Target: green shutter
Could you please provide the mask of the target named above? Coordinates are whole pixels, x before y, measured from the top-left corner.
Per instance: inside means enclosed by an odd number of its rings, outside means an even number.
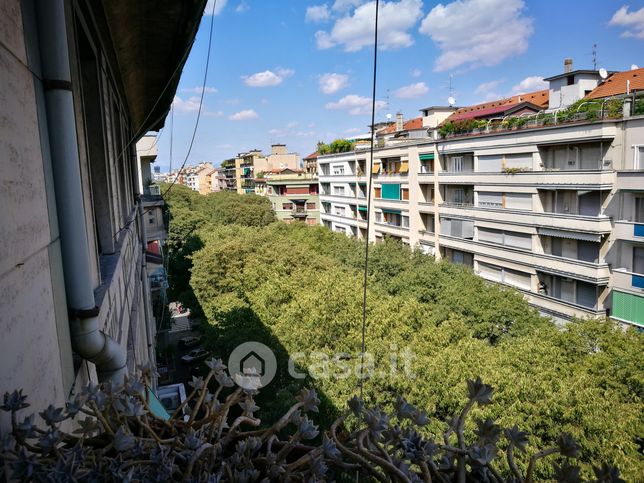
[[[383,184],[382,189],[381,198],[383,199],[396,200],[400,200],[400,184]]]
[[[434,160],[434,155],[433,153],[430,153],[426,154],[420,154],[420,159],[421,161],[425,161]]]
[[[611,315],[616,318],[624,321],[633,323],[644,326],[644,297],[638,295],[630,294],[613,290],[612,295],[612,311]]]

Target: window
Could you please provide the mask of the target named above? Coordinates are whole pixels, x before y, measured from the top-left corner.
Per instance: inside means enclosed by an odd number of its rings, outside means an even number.
[[[644,274],[644,247],[633,247],[633,267],[632,272],[640,274]]]
[[[637,223],[644,223],[644,197],[638,197],[636,198],[635,199],[635,220],[633,220]]]
[[[345,187],[343,186],[334,186],[333,189],[333,194],[337,196],[344,196],[345,194]]]
[[[334,210],[334,214],[341,216],[345,216],[346,208],[343,206],[335,206]]]
[[[494,192],[478,192],[478,207],[487,207],[500,208],[503,206],[502,199],[503,196],[502,193]]]
[[[306,208],[309,209],[315,209],[316,207],[316,203],[314,202],[310,202],[306,203]]]
[[[409,228],[409,216],[402,216],[401,222],[401,226],[405,228]]]
[[[531,250],[532,246],[532,239],[531,235],[517,232],[505,231],[487,228],[478,228],[478,240],[490,243],[524,249]]]
[[[283,203],[282,205],[282,209],[285,210],[291,210],[293,206],[292,203]]]
[[[401,191],[401,199],[404,200],[409,200],[409,189],[407,188],[402,188]]]
[[[375,212],[375,221],[378,223],[382,223],[382,212]]]
[[[638,146],[634,146],[634,169],[639,170],[644,170],[644,145],[640,145]]]
[[[463,170],[463,156],[452,156],[449,160],[449,167],[448,171],[451,172],[462,172]]]
[[[505,155],[504,167],[507,168],[532,169],[533,165],[533,158],[531,153],[523,153],[521,154],[511,154]]]
[[[528,193],[506,193],[504,197],[505,197],[505,208],[508,209],[525,210],[532,211],[532,195]]]
[[[478,172],[501,172],[503,165],[503,155],[486,155],[484,156],[478,156]]]
[[[334,165],[333,168],[333,175],[343,175],[345,174],[345,170],[344,166],[340,165]]]
[[[380,187],[375,187],[374,190],[374,194],[375,198],[381,198],[382,196],[382,188]]]

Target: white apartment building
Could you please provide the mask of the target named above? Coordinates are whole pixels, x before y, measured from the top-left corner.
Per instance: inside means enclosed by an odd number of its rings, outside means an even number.
[[[364,173],[372,166],[373,184],[369,240],[378,242],[388,235],[434,256],[470,266],[480,277],[516,288],[544,314],[563,320],[579,317],[609,316],[626,323],[644,326],[644,115],[635,115],[631,97],[623,105],[624,117],[576,118],[557,124],[539,121],[538,115],[519,128],[473,130],[441,138],[430,128],[425,139],[410,139],[375,149],[372,165],[368,150],[318,157],[322,208],[321,223],[331,229],[364,238],[367,234],[365,190],[369,179]],[[608,79],[621,84],[620,75],[634,75],[622,72]],[[586,70],[581,78],[588,82]],[[431,116],[431,108],[422,112]]]

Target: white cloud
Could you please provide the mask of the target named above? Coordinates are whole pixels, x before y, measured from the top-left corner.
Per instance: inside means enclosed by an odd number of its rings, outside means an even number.
[[[628,37],[640,39],[644,39],[644,7],[640,8],[639,10],[630,12],[627,4],[618,9],[609,22],[609,25],[626,27],[627,29],[620,35],[623,37]]]
[[[259,118],[259,115],[252,109],[246,109],[248,110],[243,110],[236,113],[228,117],[230,120],[237,121],[242,121],[251,120]]]
[[[346,11],[365,3],[365,0],[336,0],[331,8],[335,11]]]
[[[337,20],[330,31],[318,31],[315,35],[318,49],[327,49],[341,44],[346,52],[354,52],[373,44],[374,36],[375,2],[371,1],[356,8],[352,15],[343,17]],[[408,47],[414,43],[409,31],[422,16],[422,0],[401,0],[399,1],[383,2],[380,7],[378,39],[379,47],[383,49],[394,49]]]
[[[330,12],[327,3],[326,4],[313,6],[307,8],[305,18],[306,22],[323,22],[329,20],[330,16]]]
[[[201,86],[196,86],[194,87],[186,88],[182,88],[181,91],[184,92],[197,94],[201,94],[202,90]],[[215,87],[211,87],[207,86],[203,89],[206,93],[217,93],[218,91]]]
[[[216,1],[214,13],[215,16],[219,15],[224,8],[227,2],[227,0],[216,0]],[[210,15],[213,11],[213,3],[215,0],[208,0],[206,7],[204,11],[204,15]]]
[[[199,108],[200,97],[194,96],[187,98],[189,99],[184,100],[179,97],[175,95],[173,101],[173,108],[175,112],[185,113],[192,112],[198,112]]]
[[[548,88],[548,82],[544,81],[543,77],[537,76],[531,76],[524,79],[516,85],[512,87],[512,94],[519,94],[541,90]]]
[[[336,102],[330,102],[325,105],[325,109],[336,110],[347,110],[350,115],[361,115],[370,113],[372,106],[371,99],[366,97],[352,94],[345,96]],[[376,101],[375,106],[377,110],[382,109],[387,106],[385,101]]]
[[[321,91],[325,94],[332,94],[344,88],[348,85],[348,76],[346,75],[334,73],[326,73],[321,76],[319,80],[319,87]]]
[[[243,1],[235,8],[235,12],[238,13],[244,13],[250,10],[250,6],[244,1]]]
[[[412,69],[409,71],[411,77],[416,78],[420,77],[422,75],[422,71],[420,69],[416,68]]]
[[[276,86],[280,84],[288,77],[293,76],[294,71],[290,69],[279,69],[275,72],[268,70],[256,73],[249,76],[241,76],[245,83],[245,84],[251,87],[265,87]]]
[[[218,111],[207,111],[202,114],[207,117],[220,117],[224,116],[224,112],[220,110]]]
[[[477,94],[487,94],[491,92],[504,82],[504,79],[498,79],[487,82],[479,84],[473,93]]]
[[[433,8],[421,23],[420,32],[431,37],[441,50],[441,54],[435,62],[435,71],[446,71],[459,66],[467,66],[472,67],[497,65],[506,58],[525,52],[528,46],[527,38],[533,33],[532,20],[521,14],[525,6],[523,0],[456,0],[446,5],[440,4]]]
[[[419,82],[410,85],[404,86],[398,89],[393,92],[394,97],[399,98],[408,99],[420,97],[428,93],[429,89],[424,82]]]

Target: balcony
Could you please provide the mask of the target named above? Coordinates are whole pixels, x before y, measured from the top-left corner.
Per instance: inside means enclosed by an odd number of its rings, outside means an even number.
[[[613,279],[613,287],[630,291],[634,291],[641,292],[644,296],[644,275],[631,272],[622,268],[613,269],[612,275]]]
[[[578,215],[549,213],[518,210],[489,208],[466,206],[453,206],[446,204],[441,204],[439,209],[441,215],[450,216],[467,217],[476,220],[492,221],[506,223],[510,220],[514,223],[528,226],[545,227],[563,230],[585,232],[601,234],[611,232],[612,228],[610,217],[604,216],[597,217]]]
[[[384,222],[375,222],[376,230],[383,234],[387,234],[392,235],[397,237],[401,237],[408,238],[409,236],[409,228],[391,224]]]
[[[595,284],[608,283],[610,276],[610,269],[607,263],[595,263],[543,254],[506,246],[472,240],[467,240],[441,235],[440,244],[458,249],[464,249],[480,255],[509,262],[521,264],[561,276],[587,280]]]
[[[487,185],[511,185],[560,187],[570,189],[577,187],[591,189],[611,188],[615,182],[615,172],[604,170],[577,170],[571,171],[545,170],[543,171],[526,171],[510,173],[498,172],[442,172],[438,174],[439,183]],[[419,178],[419,183],[432,182],[432,177]]]
[[[291,211],[291,216],[295,218],[306,218],[308,215],[308,210],[303,206],[295,206]]]
[[[605,316],[606,310],[598,310],[586,307],[569,302],[546,295],[520,290],[523,293],[529,304],[533,306],[539,310],[551,315],[566,319],[569,319],[574,317],[581,318],[591,317],[592,318]]]
[[[620,240],[640,242],[644,241],[644,223],[637,223],[630,221],[618,220],[620,221],[615,221],[615,238]]]

